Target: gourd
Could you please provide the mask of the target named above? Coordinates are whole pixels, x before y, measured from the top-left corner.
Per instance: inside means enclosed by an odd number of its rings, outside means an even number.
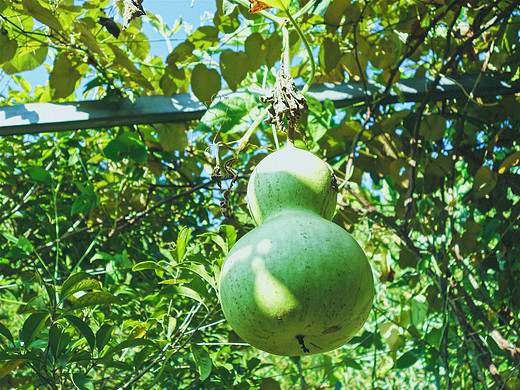
[[[356,334],[366,321],[373,303],[374,287],[371,268],[362,249],[352,236],[331,221],[335,211],[337,194],[333,188],[333,175],[329,166],[314,155],[290,145],[265,157],[254,170],[249,181],[247,193],[249,210],[258,226],[239,239],[224,260],[219,281],[219,294],[223,312],[230,325],[241,338],[257,348],[276,355],[294,356],[325,352],[342,346]]]

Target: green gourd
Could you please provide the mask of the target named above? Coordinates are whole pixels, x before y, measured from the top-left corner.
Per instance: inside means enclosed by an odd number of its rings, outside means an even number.
[[[224,314],[230,325],[241,338],[257,348],[276,355],[294,356],[325,352],[340,347],[350,340],[364,324],[371,310],[374,293],[373,274],[363,250],[351,235],[330,220],[334,214],[337,194],[331,185],[333,177],[330,167],[311,153],[288,146],[264,158],[255,169],[248,184],[248,203],[250,211],[258,226],[238,240],[223,262],[219,284],[220,300]]]

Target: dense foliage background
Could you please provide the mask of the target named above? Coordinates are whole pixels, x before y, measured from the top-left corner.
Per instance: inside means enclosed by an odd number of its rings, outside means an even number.
[[[95,98],[115,102],[121,97],[192,92],[210,108],[201,121],[119,127],[0,138],[0,388],[35,389],[196,389],[287,389],[292,388],[405,389],[519,389],[520,231],[520,108],[518,96],[475,98],[468,89],[462,98],[431,99],[430,93],[416,103],[384,104],[384,98],[401,78],[474,74],[506,73],[513,82],[520,76],[520,2],[512,0],[300,0],[291,2],[290,12],[299,24],[317,62],[314,83],[376,81],[385,87],[383,94],[368,94],[362,103],[337,110],[331,102],[308,101],[309,111],[300,119],[297,145],[327,160],[336,171],[341,199],[334,221],[352,233],[363,246],[377,276],[375,305],[367,325],[350,343],[331,353],[294,359],[271,356],[243,344],[226,324],[219,307],[216,284],[223,259],[235,240],[253,227],[243,196],[248,176],[257,162],[286,136],[262,122],[234,163],[239,179],[229,198],[230,219],[221,214],[222,189],[211,176],[217,162],[233,159],[232,149],[265,107],[254,90],[272,88],[284,48],[280,25],[286,14],[274,9],[251,15],[245,1],[217,0],[217,13],[202,26],[193,28],[187,39],[174,47],[169,39],[183,32],[164,23],[160,15],[137,16],[124,30],[131,2],[117,4],[104,0],[0,0],[0,63],[5,76],[14,81],[0,98],[1,105]],[[301,86],[311,77],[311,61],[300,36],[289,26],[290,73]],[[166,57],[150,55],[150,43],[141,26],[149,24],[173,47]],[[48,84],[32,87],[22,72],[40,67],[48,69]],[[244,89],[247,97],[219,99],[218,91]]]

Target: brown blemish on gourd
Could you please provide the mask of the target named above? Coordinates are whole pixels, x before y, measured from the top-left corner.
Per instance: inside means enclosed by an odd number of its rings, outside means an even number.
[[[341,330],[342,327],[339,325],[335,325],[326,329],[321,333],[324,334],[329,334],[334,333],[340,330]]]

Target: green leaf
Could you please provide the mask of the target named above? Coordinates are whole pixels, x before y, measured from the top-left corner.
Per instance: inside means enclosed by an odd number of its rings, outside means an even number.
[[[475,199],[479,199],[484,197],[492,191],[495,187],[497,183],[497,174],[491,170],[489,166],[482,166],[476,172],[473,184],[473,194]]]
[[[51,185],[53,181],[51,174],[48,171],[41,167],[29,167],[27,168],[29,175],[29,177],[31,181],[36,183],[41,184]]]
[[[7,338],[14,346],[14,340],[12,335],[8,328],[3,324],[0,321],[0,334]]]
[[[115,328],[113,325],[108,324],[104,323],[97,332],[96,335],[96,346],[99,354],[100,353],[101,353],[103,349],[108,343],[110,340],[112,336],[112,334]]]
[[[58,357],[59,346],[63,332],[61,328],[57,323],[53,323],[50,328],[49,331],[49,344],[50,350],[55,359],[56,358]]]
[[[237,52],[228,49],[223,51],[220,56],[220,68],[222,76],[226,81],[231,90],[236,91],[239,84],[243,81],[247,74],[249,67],[249,60],[247,54],[241,51]]]
[[[232,248],[236,242],[237,236],[236,228],[232,225],[223,224],[220,228],[220,231],[224,231],[227,243],[228,250]]]
[[[163,150],[170,152],[178,151],[182,151],[188,146],[188,142],[185,123],[167,123],[163,124],[157,124],[154,126],[158,134],[159,142]]]
[[[53,14],[49,9],[43,7],[38,0],[22,0],[22,3],[25,9],[32,17],[56,31],[62,31],[62,26],[60,22]]]
[[[221,78],[218,72],[214,69],[208,69],[204,64],[197,64],[193,70],[191,78],[191,83],[192,91],[199,100],[208,107],[221,89]]]
[[[105,358],[109,357],[120,352],[125,349],[140,346],[150,346],[157,350],[158,348],[157,344],[151,340],[139,338],[133,338],[135,339],[126,340],[117,345],[112,347],[107,350],[103,356]]]
[[[418,329],[420,329],[420,327],[426,318],[428,310],[428,302],[423,294],[413,297],[410,305],[411,309],[411,320],[413,325]]]
[[[153,261],[145,261],[137,264],[132,267],[132,271],[153,270],[157,270],[168,274],[168,270],[164,267],[158,263]]]
[[[79,373],[75,373],[72,375],[72,379],[74,384],[78,390],[94,390],[95,388],[93,383],[92,380],[83,374]]]
[[[179,268],[186,269],[191,271],[202,277],[205,280],[216,290],[216,283],[215,279],[206,269],[202,264],[192,263],[183,263],[183,264],[179,266]]]
[[[0,46],[3,50],[0,50],[0,65],[12,59],[13,58],[18,47],[18,44],[16,40],[11,40],[6,30],[0,29]]]
[[[72,94],[75,90],[77,81],[81,78],[80,74],[72,64],[66,53],[62,52],[56,56],[52,70],[49,77],[49,86],[51,89],[52,97],[55,99],[65,98]]]
[[[237,7],[232,12],[228,13],[220,12],[215,13],[213,20],[216,27],[222,32],[226,34],[230,34],[237,30],[240,26],[240,22],[238,18],[239,13]]]
[[[259,69],[262,64],[266,61],[267,55],[267,45],[264,39],[260,33],[254,32],[247,38],[244,45],[245,53],[247,56],[249,64],[249,71],[254,72]]]
[[[342,56],[341,51],[339,47],[339,42],[330,38],[325,38],[322,43],[320,47],[319,58],[321,67],[326,73],[330,73],[338,64]]]
[[[26,348],[32,343],[38,334],[44,327],[49,314],[41,312],[37,312],[32,314],[27,318],[22,327],[20,334],[20,338]]]
[[[99,204],[99,198],[92,185],[83,186],[77,183],[78,188],[80,189],[81,193],[78,197],[76,197],[71,207],[71,215],[82,214],[87,214],[95,207]]]
[[[187,42],[193,44],[194,49],[205,50],[211,47],[215,46],[220,43],[220,39],[218,37],[219,31],[216,27],[212,26],[202,26],[196,30],[188,37]]]
[[[85,338],[90,347],[93,352],[96,345],[96,338],[92,330],[83,320],[76,316],[72,315],[66,315],[65,318],[74,326],[78,329]]]
[[[410,367],[417,362],[418,358],[418,355],[416,355],[415,351],[408,351],[399,357],[396,362],[396,366],[394,366],[398,369],[404,369]]]
[[[201,295],[193,289],[185,286],[169,285],[161,290],[161,294],[170,296],[173,295],[179,295],[187,297],[195,300],[203,304],[206,309],[208,309]]]
[[[266,378],[264,379],[263,379],[260,385],[260,390],[281,390],[281,387],[279,383],[275,379],[271,378]]]
[[[92,275],[86,272],[79,272],[77,273],[71,274],[63,283],[61,287],[61,300],[65,299],[66,297],[79,290],[75,289],[73,289],[75,285],[81,282],[86,279],[88,279],[92,277]],[[69,293],[69,290],[73,290],[73,292]]]
[[[191,238],[191,230],[185,227],[182,227],[178,236],[176,243],[176,250],[177,258],[178,262],[181,262],[184,258],[189,241]]]
[[[118,162],[125,158],[130,158],[138,163],[146,162],[148,158],[148,151],[145,144],[139,139],[137,135],[131,132],[123,133],[117,138],[109,142],[103,150],[103,154],[112,161]]]
[[[276,62],[280,60],[282,49],[283,44],[283,40],[281,36],[276,32],[270,34],[269,38],[267,40],[268,52],[267,50],[266,63],[267,67],[269,68],[273,67]]]
[[[191,344],[190,349],[192,353],[198,372],[200,376],[200,380],[203,381],[208,378],[211,373],[212,369],[212,361],[207,349],[202,346],[198,346],[194,344]]]
[[[511,167],[516,166],[520,164],[520,151],[516,151],[510,155],[506,158],[504,160],[500,165],[498,169],[498,174],[502,174],[508,171]]]
[[[428,115],[423,118],[419,130],[420,135],[424,137],[425,139],[435,141],[439,141],[443,137],[446,130],[446,119],[439,115]]]
[[[119,298],[108,292],[104,291],[98,291],[94,292],[88,292],[73,301],[71,310],[75,310],[98,305],[117,304],[122,304],[122,302]]]

